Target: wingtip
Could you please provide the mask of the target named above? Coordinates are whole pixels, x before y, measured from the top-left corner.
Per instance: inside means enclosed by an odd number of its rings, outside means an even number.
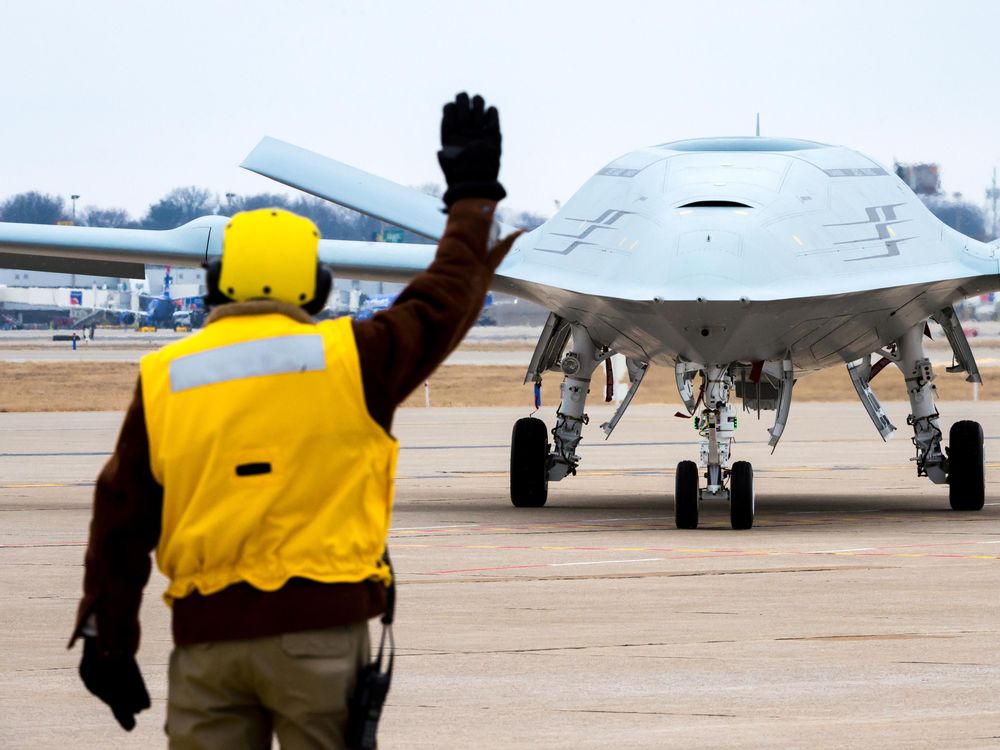
[[[265,135],[258,142],[248,154],[244,158],[239,166],[250,171],[259,172],[254,166],[255,159],[262,153],[267,151],[277,145],[287,146],[292,145],[273,137]]]

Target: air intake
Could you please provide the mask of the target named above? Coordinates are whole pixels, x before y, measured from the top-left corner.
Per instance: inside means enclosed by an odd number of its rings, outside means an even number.
[[[688,203],[678,207],[679,208],[753,208],[745,203],[740,202],[724,200],[705,200]]]

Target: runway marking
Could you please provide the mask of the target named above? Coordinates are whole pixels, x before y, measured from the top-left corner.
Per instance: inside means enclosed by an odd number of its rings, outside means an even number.
[[[609,529],[620,530],[662,530],[669,526],[644,523],[623,524],[620,522],[632,519],[595,519],[571,522],[548,522],[499,526],[482,524],[475,524],[431,527],[391,528],[391,534],[400,533],[404,536],[418,536],[427,531],[456,529],[484,534],[553,530],[560,531],[591,530],[596,531]],[[670,519],[669,528],[673,528],[672,517],[659,516],[648,518],[666,521]],[[614,526],[602,526],[603,523],[614,523]]]
[[[660,523],[621,523],[614,519],[565,522],[544,522],[506,525],[502,526],[472,524],[460,527],[422,530],[418,526],[413,529],[392,529],[390,533],[397,538],[412,538],[416,536],[456,536],[519,533],[532,534],[561,532],[589,532],[594,533],[611,530],[618,531],[674,531],[673,517],[652,517],[658,520],[662,519]],[[812,512],[784,512],[781,517],[762,519],[757,525],[762,528],[797,526],[820,526],[831,523],[860,523],[871,524],[875,518],[879,524],[888,524],[918,521],[941,521],[941,514],[920,508],[914,508],[886,514],[884,509],[841,510],[831,509]],[[721,530],[729,527],[720,520],[707,523],[703,528]]]
[[[665,558],[657,557],[652,558],[648,558],[625,560],[613,560],[591,561],[578,562],[556,563],[549,564],[549,567],[562,567],[571,566],[594,565],[632,563],[663,561]]]
[[[813,510],[807,511],[792,511],[786,512],[786,515],[818,515],[826,513],[835,513],[844,512],[860,514],[873,513],[881,512],[882,508],[877,508],[873,509],[867,509],[853,510],[839,511],[835,509]]]
[[[506,565],[435,571],[426,574],[437,575],[504,570],[514,570],[545,567],[559,567],[585,565],[613,564],[691,559],[716,559],[738,557],[788,556],[807,556],[828,555],[844,557],[878,557],[976,560],[1000,560],[1000,556],[994,555],[962,554],[926,552],[895,552],[891,550],[920,547],[962,546],[1000,543],[996,541],[963,541],[950,543],[933,543],[838,550],[829,550],[719,549],[647,547],[603,547],[435,544],[396,543],[395,548],[428,549],[515,550],[539,552],[543,551],[600,552],[639,551],[666,553],[666,557],[646,558],[631,560],[614,560],[535,563],[526,565]]]
[[[867,547],[865,548],[854,548],[835,550],[829,550],[816,552],[815,554],[834,554],[856,552],[865,551],[869,551],[877,548]]]

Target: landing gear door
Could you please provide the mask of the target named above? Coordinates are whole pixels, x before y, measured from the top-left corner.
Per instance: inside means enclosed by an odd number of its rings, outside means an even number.
[[[963,329],[953,307],[949,306],[931,316],[942,328],[953,352],[956,364],[946,369],[950,373],[964,372],[968,373],[967,382],[982,384],[982,379],[975,358]]]
[[[540,381],[544,372],[553,367],[559,359],[566,346],[571,330],[570,324],[561,316],[550,312],[529,364],[524,383]]]
[[[629,364],[630,376],[635,369],[636,373],[632,380],[631,385],[625,397],[609,421],[602,424],[601,427],[608,439],[627,409],[640,385],[644,376],[648,369],[648,363],[636,363],[633,368],[631,361]]]
[[[847,363],[847,367],[853,386],[862,403],[883,441],[888,441],[895,429],[870,386],[871,370],[871,354],[868,357],[856,362]]]

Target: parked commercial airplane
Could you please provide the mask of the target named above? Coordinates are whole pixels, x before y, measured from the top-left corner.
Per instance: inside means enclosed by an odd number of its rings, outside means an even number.
[[[514,426],[511,451],[511,500],[515,506],[544,506],[549,484],[576,473],[589,384],[594,370],[615,352],[625,355],[632,384],[618,411],[601,428],[610,435],[652,364],[673,368],[681,400],[695,421],[700,440],[699,462],[681,461],[676,471],[675,512],[678,528],[697,527],[700,500],[729,500],[733,528],[752,527],[755,509],[752,466],[745,461],[730,462],[737,398],[747,410],[775,412],[770,444],[776,446],[788,419],[795,381],[813,371],[846,363],[859,398],[883,440],[894,430],[868,384],[888,361],[902,369],[909,397],[917,473],[938,484],[948,484],[951,507],[968,512],[984,507],[983,429],[974,421],[956,422],[945,449],[933,392],[934,373],[921,343],[928,318],[942,325],[961,371],[980,383],[975,359],[951,306],[961,299],[1000,288],[1000,241],[987,245],[951,230],[935,218],[901,180],[873,160],[853,150],[808,141],[759,137],[684,140],[630,152],[600,170],[544,225],[520,237],[498,271],[493,289],[536,301],[552,311],[527,369],[526,384],[553,369],[564,376],[553,430],[536,418],[520,419]],[[81,272],[125,274],[127,263],[198,264],[219,252],[225,217],[208,217],[166,232],[0,224],[0,265],[25,268],[42,261],[68,263]],[[439,200],[282,142],[265,137],[242,165],[273,179],[436,240],[445,223]],[[341,277],[405,282],[429,264],[433,246],[323,240],[320,257]]]

